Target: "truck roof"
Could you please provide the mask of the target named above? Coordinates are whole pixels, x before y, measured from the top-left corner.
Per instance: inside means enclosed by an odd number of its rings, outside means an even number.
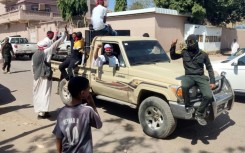
[[[155,38],[147,37],[139,37],[125,36],[98,36],[94,39],[108,41],[116,40],[114,41],[136,41],[151,40],[156,40]]]

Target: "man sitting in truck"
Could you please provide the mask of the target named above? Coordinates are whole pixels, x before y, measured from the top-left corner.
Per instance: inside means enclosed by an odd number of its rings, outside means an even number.
[[[99,31],[101,34],[102,35],[107,35],[116,36],[117,34],[117,32],[112,29],[111,26],[112,25],[106,24],[106,20],[107,10],[104,6],[104,0],[97,0],[97,6],[93,9],[92,13],[91,22],[92,22],[93,28],[95,31]]]
[[[82,58],[84,51],[84,40],[81,32],[77,32],[76,34],[75,43],[74,41],[73,52],[72,50],[70,58],[68,58],[63,62],[59,65],[59,68],[61,72],[62,78],[65,78],[67,80],[72,79],[70,78],[74,77],[73,73],[73,69],[78,66],[82,62]],[[66,69],[66,68],[68,68],[68,75]]]
[[[104,47],[104,54],[100,55],[98,55],[98,53],[100,49],[103,46],[99,45],[98,44],[96,51],[94,55],[94,60],[93,65],[98,67],[102,67],[104,63],[105,64],[109,64],[109,66],[114,67],[119,64],[117,57],[113,54],[113,49],[112,45],[108,44],[105,44]]]

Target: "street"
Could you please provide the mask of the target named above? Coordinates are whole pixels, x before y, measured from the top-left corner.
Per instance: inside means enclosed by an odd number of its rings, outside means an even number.
[[[93,137],[94,153],[245,153],[245,124],[244,120],[245,112],[245,97],[240,96],[236,96],[235,103],[232,110],[228,114],[224,114],[219,117],[214,122],[209,122],[207,126],[202,127],[195,121],[178,120],[178,124],[174,133],[166,139],[156,139],[148,136],[143,132],[138,120],[137,110],[121,105],[103,101],[96,102],[104,126],[100,129],[93,129],[92,133]],[[50,109],[51,119],[38,120],[33,108],[32,101],[32,89],[33,79],[31,69],[31,62],[27,57],[20,60],[16,60],[12,61],[12,74],[6,74],[0,73],[0,153],[56,153],[55,138],[52,132],[55,124],[58,111],[63,105],[60,99],[59,95],[55,94],[57,89],[57,82],[53,82],[52,95]],[[219,60],[224,57],[211,55],[211,60]]]

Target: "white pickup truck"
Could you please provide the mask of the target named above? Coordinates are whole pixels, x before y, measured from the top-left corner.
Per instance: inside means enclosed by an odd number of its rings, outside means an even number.
[[[34,53],[34,52],[38,50],[37,44],[35,43],[29,43],[27,39],[22,37],[18,35],[19,36],[12,36],[8,37],[9,39],[9,44],[10,42],[13,48],[13,50],[15,54],[16,58],[26,55],[30,57],[31,58]],[[1,41],[1,44],[5,42],[3,41],[5,40]]]

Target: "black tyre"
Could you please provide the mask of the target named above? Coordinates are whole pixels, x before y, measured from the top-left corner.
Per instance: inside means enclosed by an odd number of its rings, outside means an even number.
[[[29,55],[29,59],[32,59],[33,54],[29,54],[28,57]]]
[[[69,93],[67,85],[68,83],[66,79],[64,79],[60,82],[59,87],[59,94],[62,101],[65,105],[70,103],[72,98],[71,97],[70,93]]]
[[[138,114],[139,120],[144,132],[148,135],[153,137],[156,138],[165,138],[168,136],[175,130],[177,122],[173,116],[169,106],[166,101],[160,98],[152,96],[145,99],[141,104],[139,108]]]

